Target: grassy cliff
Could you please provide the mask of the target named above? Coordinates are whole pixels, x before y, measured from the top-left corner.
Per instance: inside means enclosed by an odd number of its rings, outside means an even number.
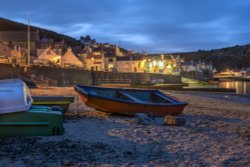
[[[63,38],[70,46],[74,46],[79,44],[79,42],[73,38],[62,34],[59,34],[55,32],[48,30],[33,26],[31,26],[30,29],[32,31],[38,31],[40,32],[40,36],[41,38],[45,37],[49,37],[54,39],[56,41],[61,41]],[[5,19],[6,18],[0,18],[0,31],[27,31],[27,25],[25,24],[20,23]]]

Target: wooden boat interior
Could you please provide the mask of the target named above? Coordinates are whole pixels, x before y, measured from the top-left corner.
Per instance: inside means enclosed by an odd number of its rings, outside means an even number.
[[[96,87],[93,89],[94,88],[83,87],[83,88],[85,92],[94,96],[102,97],[112,99],[127,101],[139,103],[148,103],[167,104],[165,103],[173,104],[180,103],[175,100],[166,96],[161,92],[158,90],[150,90],[130,89],[120,89],[106,88],[104,89],[100,87]]]

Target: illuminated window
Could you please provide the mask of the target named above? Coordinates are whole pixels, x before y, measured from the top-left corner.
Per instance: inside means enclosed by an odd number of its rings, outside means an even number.
[[[115,67],[114,66],[113,64],[108,64],[108,68],[110,69]]]

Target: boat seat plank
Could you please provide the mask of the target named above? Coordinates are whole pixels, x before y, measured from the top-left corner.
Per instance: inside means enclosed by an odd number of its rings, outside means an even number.
[[[176,101],[170,98],[169,98],[166,96],[158,92],[153,92],[152,95],[154,95],[170,103],[171,103],[175,104],[176,102]]]
[[[140,101],[142,100],[135,98],[137,97],[132,96],[129,94],[125,92],[121,91],[118,91],[116,92],[122,95],[135,102],[139,103],[143,103],[143,101]]]

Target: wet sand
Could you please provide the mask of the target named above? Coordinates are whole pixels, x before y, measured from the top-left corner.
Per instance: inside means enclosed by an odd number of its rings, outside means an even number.
[[[187,92],[169,92],[170,96],[189,103],[181,116],[187,120],[185,126],[169,126],[163,125],[163,118],[151,118],[149,125],[143,125],[139,124],[136,118],[132,117],[117,116],[97,111],[86,106],[81,102],[72,88],[48,88],[46,89],[31,89],[31,95],[73,95],[76,97],[74,102],[65,116],[65,134],[61,136],[43,137],[25,137],[5,139],[0,139],[0,166],[106,166],[207,166],[250,166],[250,104],[219,99],[203,96],[197,96]]]

